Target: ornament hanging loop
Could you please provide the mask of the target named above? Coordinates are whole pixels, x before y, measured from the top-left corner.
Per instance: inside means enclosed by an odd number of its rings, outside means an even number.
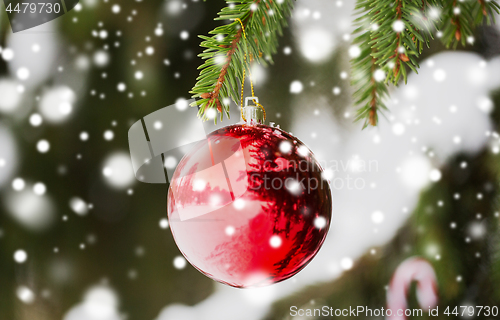
[[[259,104],[259,98],[255,96],[249,96],[251,97],[246,97],[245,100],[245,107],[249,106],[248,105],[248,103],[250,100],[254,101],[255,104]]]
[[[252,96],[245,99],[245,106],[243,106],[244,88],[245,81],[246,75],[247,53],[245,51],[244,60],[245,64],[243,67],[243,77],[241,85],[241,96],[240,100],[241,104],[241,116],[243,120],[249,124],[257,124],[255,123],[263,124],[266,117],[266,113],[264,107],[259,103],[259,99],[255,96],[254,87],[252,79],[250,63],[248,65],[249,74]],[[247,40],[245,29],[243,22],[238,17],[234,20],[240,23],[245,41]],[[254,101],[255,105],[250,105],[248,104],[250,100]]]

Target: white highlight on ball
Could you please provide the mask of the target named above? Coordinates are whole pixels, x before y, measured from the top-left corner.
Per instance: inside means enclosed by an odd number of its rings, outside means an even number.
[[[279,146],[280,152],[287,154],[291,152],[292,148],[292,144],[288,141],[284,140],[286,141],[282,141]]]
[[[225,228],[225,232],[228,236],[232,236],[235,232],[235,228],[232,226],[228,226]]]
[[[325,227],[327,223],[326,219],[324,217],[320,216],[316,218],[315,218],[314,222],[314,226],[319,229],[321,229]]]
[[[276,248],[280,247],[282,243],[282,239],[277,235],[273,235],[270,239],[269,242],[270,246],[274,248]]]
[[[203,191],[205,188],[207,184],[207,182],[201,179],[195,179],[193,183],[193,191]]]
[[[297,152],[300,156],[305,157],[309,154],[309,149],[305,146],[303,145],[298,148],[297,147]]]
[[[287,178],[284,183],[287,190],[294,195],[298,195],[300,194],[302,190],[302,186],[300,182],[292,178]]]
[[[236,199],[233,203],[233,207],[237,210],[242,210],[245,206],[245,200],[244,200],[240,198]]]

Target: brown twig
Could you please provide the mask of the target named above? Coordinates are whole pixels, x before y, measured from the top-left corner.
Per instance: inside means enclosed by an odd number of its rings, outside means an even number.
[[[485,2],[484,0],[478,0],[478,1],[481,6],[482,12],[484,16],[487,16],[487,14]]]
[[[370,125],[375,126],[376,126],[377,122],[377,102],[378,96],[376,90],[376,81],[374,77],[375,69],[376,65],[376,61],[373,57],[372,59],[371,74],[371,81],[372,87],[370,105],[369,117],[369,121]]]
[[[236,52],[238,44],[241,39],[243,31],[243,26],[237,32],[230,46],[226,46],[231,48],[227,53],[226,62],[222,68],[216,84],[213,91],[209,93],[205,93],[201,95],[201,98],[206,99],[210,99],[207,104],[209,107],[214,101],[217,106],[217,110],[222,113],[222,106],[220,102],[219,96],[220,90],[222,87],[229,67],[231,63],[233,54]],[[251,11],[248,16],[242,23],[244,26],[248,20],[252,18],[253,13]],[[259,4],[262,0],[257,0],[254,4]],[[257,45],[257,39],[255,39],[256,43]]]
[[[398,74],[401,66],[401,59],[400,55],[398,55],[399,46],[400,38],[400,32],[398,32],[396,38],[396,45],[394,57],[395,55],[396,59],[395,65],[393,69],[394,76],[395,78]],[[398,0],[397,3],[396,11],[397,15],[397,19],[400,20],[402,15],[402,4],[401,0]]]
[[[206,105],[211,105],[215,101],[218,111],[221,112],[221,107],[219,97],[220,90],[224,82],[227,71],[231,62],[232,57],[235,52],[237,48],[238,42],[240,41],[242,34],[242,28],[240,28],[236,34],[235,37],[231,43],[231,49],[227,52],[226,62],[222,68],[216,84],[213,91],[209,93],[205,93],[200,96],[205,99],[211,98]]]
[[[455,36],[456,40],[459,41],[460,41],[461,37],[461,27],[459,19],[456,15],[455,18],[452,18],[452,24],[456,25]],[[456,6],[456,0],[453,3],[453,8],[457,7]]]

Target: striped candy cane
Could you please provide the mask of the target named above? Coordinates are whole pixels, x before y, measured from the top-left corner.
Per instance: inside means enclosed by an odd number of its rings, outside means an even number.
[[[406,320],[405,311],[408,307],[407,296],[410,286],[414,280],[417,282],[417,286],[416,291],[418,303],[423,310],[428,310],[438,305],[437,278],[433,268],[429,262],[422,258],[418,257],[412,257],[401,263],[395,272],[391,280],[387,294],[387,308],[392,310],[392,315],[387,317],[387,319],[394,320]]]

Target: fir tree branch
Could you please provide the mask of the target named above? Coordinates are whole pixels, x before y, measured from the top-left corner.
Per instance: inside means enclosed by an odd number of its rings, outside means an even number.
[[[469,24],[472,20],[471,4],[459,2],[456,0],[443,1],[443,13],[444,17],[442,27],[442,41],[447,47],[451,46],[455,49],[459,43],[466,44],[467,39],[471,42],[473,32],[471,23]]]
[[[358,27],[354,33],[362,33],[354,39],[354,45],[359,45],[361,53],[353,62],[353,71],[351,84],[358,89],[354,94],[356,98],[356,104],[362,106],[358,109],[355,121],[365,119],[364,128],[369,125],[375,126],[378,122],[378,111],[387,109],[382,100],[388,95],[387,87],[382,81],[385,76],[382,70],[377,68],[376,60],[372,55],[376,54],[376,49],[370,45],[371,35],[370,28],[374,27],[369,25],[365,15],[355,21]],[[363,11],[368,3],[367,1],[358,5],[357,9]]]
[[[430,39],[430,31],[434,26],[432,20],[428,20],[423,13],[426,9],[428,3],[421,1],[407,1],[403,0],[387,1],[357,0],[356,13],[361,17],[355,20],[357,27],[353,34],[357,35],[353,44],[359,46],[360,55],[354,58],[352,62],[353,76],[352,84],[357,88],[354,94],[356,104],[360,106],[357,113],[356,121],[365,120],[364,128],[368,125],[376,126],[378,122],[378,112],[387,110],[383,101],[388,95],[387,83],[397,84],[402,76],[405,82],[407,78],[407,67],[416,72],[418,67],[417,59],[425,44],[427,45]]]
[[[474,42],[473,33],[475,27],[483,23],[492,24],[500,8],[496,0],[477,0],[469,1],[447,0],[357,0],[356,13],[361,16],[354,21],[357,27],[354,33],[356,37],[353,44],[358,45],[360,54],[352,59],[353,84],[356,88],[354,96],[355,103],[360,106],[355,120],[365,120],[365,126],[377,124],[378,113],[387,109],[383,101],[388,95],[388,85],[392,83],[397,86],[402,78],[406,84],[408,71],[418,72],[418,59],[424,47],[428,46],[435,32],[446,46],[456,48],[459,42],[463,45]],[[385,76],[385,82],[379,82],[380,75]]]
[[[442,42],[448,47],[452,46],[455,50],[459,43],[465,46],[467,43],[472,44],[474,41],[473,33],[475,27],[483,23],[490,24],[494,23],[495,19],[495,14],[499,13],[499,6],[496,1],[486,0],[476,0],[465,2],[454,0],[441,0],[440,4],[443,9],[443,16],[441,28],[442,32]]]
[[[402,76],[406,83],[407,77],[407,67],[417,73],[418,64],[417,59],[422,51],[424,45],[428,45],[433,27],[433,20],[426,19],[425,12],[426,9],[425,2],[421,1],[395,0],[397,1],[375,1],[371,12],[375,11],[372,22],[379,26],[376,30],[372,31],[370,44],[376,49],[376,53],[372,55],[376,59],[376,63],[388,71],[386,81],[396,85]]]
[[[235,102],[240,100],[238,91],[242,80],[244,70],[249,71],[251,59],[266,66],[268,61],[272,63],[272,55],[277,52],[278,36],[282,34],[282,28],[286,26],[288,17],[291,13],[293,0],[225,0],[229,4],[219,12],[219,17],[215,20],[232,20],[232,22],[216,28],[210,32],[213,36],[199,36],[204,40],[200,45],[206,49],[199,55],[205,62],[199,67],[201,71],[196,83],[190,93],[197,99],[193,106],[200,106],[198,115],[206,121],[209,117],[206,113],[213,108],[219,113],[222,121],[224,111],[229,118],[229,102],[231,98]],[[244,27],[244,32],[238,20],[239,18]]]

